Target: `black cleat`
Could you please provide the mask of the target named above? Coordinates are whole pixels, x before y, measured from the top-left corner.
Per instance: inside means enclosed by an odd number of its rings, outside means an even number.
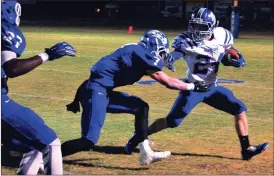
[[[244,160],[249,160],[254,156],[261,153],[266,150],[266,149],[269,145],[269,143],[262,143],[264,144],[260,144],[256,146],[250,146],[245,150],[241,151],[243,161]]]

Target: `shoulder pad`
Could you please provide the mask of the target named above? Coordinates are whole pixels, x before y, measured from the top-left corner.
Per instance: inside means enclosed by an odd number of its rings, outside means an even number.
[[[222,27],[218,27],[214,29],[213,32],[214,38],[219,42],[217,43],[221,45],[228,46],[233,45],[234,41],[233,40],[233,36],[231,32],[226,29],[225,29]]]

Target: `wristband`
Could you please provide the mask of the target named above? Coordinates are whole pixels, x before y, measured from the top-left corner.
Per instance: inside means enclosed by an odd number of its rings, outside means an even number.
[[[194,90],[195,87],[194,83],[187,83],[187,90]]]
[[[48,54],[44,52],[37,55],[40,56],[41,59],[43,63],[47,61],[49,58]]]

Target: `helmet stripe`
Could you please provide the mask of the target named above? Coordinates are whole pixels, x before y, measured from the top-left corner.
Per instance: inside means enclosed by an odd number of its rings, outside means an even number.
[[[228,34],[226,29],[224,29],[225,31],[225,39],[224,44],[227,44]]]
[[[229,39],[228,40],[226,43],[226,44],[230,44],[229,43],[231,39],[231,35],[229,31],[225,29],[225,30],[227,34]]]
[[[201,18],[203,14],[203,12],[207,9],[205,8],[201,8],[198,13],[198,15],[200,11],[200,17],[198,18]]]

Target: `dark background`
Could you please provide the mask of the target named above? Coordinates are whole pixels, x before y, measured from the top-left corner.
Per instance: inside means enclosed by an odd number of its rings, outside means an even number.
[[[179,29],[186,28],[188,19],[186,13],[187,5],[195,3],[200,3],[201,5],[210,9],[215,13],[221,25],[229,29],[230,27],[230,14],[233,0],[155,0],[149,1],[141,0],[137,1],[115,0],[88,1],[74,0],[67,1],[67,0],[52,1],[46,0],[19,0],[22,6],[22,10],[21,25],[36,25],[59,26],[86,26],[109,27],[125,27],[132,25],[136,28],[158,28]],[[253,30],[258,31],[273,30],[273,0],[239,0],[239,8],[241,20],[240,23],[240,28],[243,30]],[[161,11],[165,11],[168,6],[173,6],[180,7],[182,12],[179,16],[176,17],[171,15],[165,17]],[[220,15],[214,11],[216,3],[220,5],[223,1],[231,2],[228,7],[223,8],[223,13]],[[170,12],[176,14],[176,10],[170,10]],[[107,7],[106,5],[111,5],[112,8]],[[101,11],[97,12],[98,8]]]

